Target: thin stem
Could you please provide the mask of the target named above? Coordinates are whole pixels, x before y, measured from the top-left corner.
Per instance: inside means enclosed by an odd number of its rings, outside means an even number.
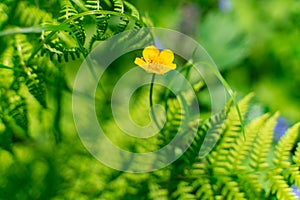
[[[225,88],[232,99],[233,102],[238,114],[239,119],[241,123],[241,130],[243,134],[244,138],[244,140],[246,140],[246,136],[243,117],[242,116],[237,100],[236,100],[234,91],[232,89],[225,79],[223,77],[219,71],[210,64],[206,62],[198,62],[199,64],[203,64],[208,66],[213,72],[221,82]]]
[[[190,63],[188,62],[183,66],[184,67],[180,69],[179,72],[183,72],[186,71],[186,79],[189,79],[189,77],[191,69],[194,66]],[[169,89],[167,89],[164,97],[165,109],[166,114],[168,111],[168,104],[167,102],[170,96],[171,92],[171,90]],[[172,79],[170,83],[171,86],[175,81],[175,79]]]
[[[155,73],[154,75],[153,73],[151,82],[150,86],[150,90],[149,97],[150,106],[151,114],[156,125],[159,129],[159,130],[161,129],[156,117],[154,110],[152,107],[153,105],[153,98],[152,100],[153,90],[155,78]]]
[[[63,91],[62,88],[64,80],[63,79],[63,75],[61,70],[60,70],[58,75],[57,78],[58,79],[56,87],[57,87],[55,92],[56,94],[56,105],[55,116],[53,125],[54,129],[54,136],[56,144],[60,143],[62,140],[61,122],[62,110]]]
[[[60,31],[64,30],[66,31],[70,31],[69,25],[68,27],[67,24],[61,24],[59,25],[47,25],[37,26],[29,27],[25,27],[14,29],[10,29],[2,31],[0,31],[0,37],[10,35],[20,34],[35,33],[40,33],[44,31]]]
[[[0,69],[8,69],[13,71],[24,72],[24,70],[18,69],[17,69],[10,67],[0,64]]]

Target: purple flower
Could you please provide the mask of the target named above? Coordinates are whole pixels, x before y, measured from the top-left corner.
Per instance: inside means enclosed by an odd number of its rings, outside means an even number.
[[[154,42],[156,47],[160,50],[164,49],[164,48],[159,38],[155,38],[155,42]]]
[[[289,126],[289,122],[284,118],[283,117],[279,117],[277,120],[277,123],[274,129],[274,138],[275,142],[278,142],[280,139],[285,133]]]
[[[292,185],[291,187],[293,190],[292,191],[298,198],[300,200],[300,192],[299,188],[295,185]]]
[[[219,9],[224,12],[228,12],[232,10],[233,8],[233,4],[231,0],[218,0]]]

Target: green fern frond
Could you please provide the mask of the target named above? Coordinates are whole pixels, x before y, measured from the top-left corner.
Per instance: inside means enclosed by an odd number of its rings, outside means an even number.
[[[292,159],[293,159],[294,163],[298,166],[300,166],[300,143],[299,141],[294,155]]]
[[[297,123],[292,127],[287,130],[285,134],[280,140],[278,144],[276,146],[275,154],[275,158],[273,159],[273,163],[278,167],[283,169],[283,176],[290,182],[288,183],[294,184],[300,187],[300,175],[299,166],[295,165],[292,164],[292,155],[291,151],[297,143],[297,141],[299,138],[300,123]]]
[[[149,189],[150,187],[149,199],[154,200],[168,200],[168,193],[167,189],[163,188],[161,188],[158,184],[154,183],[152,183],[151,185],[150,183]]]
[[[31,56],[32,48],[33,48],[28,42],[26,37],[22,35],[17,35],[15,38],[15,47],[18,54],[18,57],[16,65],[23,70],[24,70],[24,73],[20,74],[25,80],[25,83],[28,88],[28,90],[38,101],[45,109],[46,107],[46,97],[45,80],[43,76],[43,73],[40,72],[36,66],[27,66],[27,59]]]
[[[10,88],[15,78],[16,73],[18,73],[19,72],[15,72],[14,65],[14,47],[11,45],[9,45],[4,51],[1,55],[0,62],[0,66],[1,64],[7,68],[5,69],[2,67],[0,67],[0,87],[2,87],[6,89]]]
[[[2,119],[3,118],[0,114],[0,148],[5,149],[3,150],[7,150],[7,151],[12,153],[12,147],[11,145],[13,140],[13,136],[11,131],[6,127]]]
[[[229,177],[223,177],[218,184],[219,184],[220,195],[218,196],[222,196],[224,199],[233,200],[246,200],[245,195],[245,193],[241,191],[239,187],[239,183],[237,182],[233,179]]]
[[[264,199],[266,195],[265,196],[265,192],[263,186],[260,181],[261,174],[259,173],[243,173],[243,172],[239,170],[239,174],[237,174],[240,185],[243,189],[244,193],[245,192],[247,199]]]
[[[106,15],[104,15],[98,14],[100,15],[96,15],[96,22],[97,32],[99,40],[103,39],[103,35],[104,36],[106,31],[108,27],[108,21],[110,17]]]
[[[110,17],[109,15],[97,14],[96,15],[96,25],[98,38],[101,38],[105,33],[107,29],[108,25],[108,20]],[[89,10],[96,11],[103,10],[103,9],[101,5],[101,1],[99,0],[88,0],[85,5]]]
[[[101,1],[99,0],[87,0],[85,3],[85,7],[89,10],[102,10]]]
[[[9,106],[8,111],[8,115],[12,117],[15,121],[15,123],[21,127],[27,134],[28,130],[28,116],[27,105],[25,101],[25,98],[15,93],[12,93],[14,94],[10,94],[7,98],[8,98],[8,104]]]
[[[299,166],[295,166],[294,165],[290,166],[284,169],[283,174],[283,175],[285,178],[290,184],[294,184],[295,185],[299,188],[300,188],[300,173]]]
[[[233,171],[234,170],[242,168],[240,167],[244,168],[243,163],[246,159],[250,150],[259,131],[264,125],[269,117],[269,113],[255,119],[248,124],[245,128],[246,135],[246,139],[242,136],[241,136],[237,139],[236,144],[230,151],[230,155],[234,156],[234,160],[232,164]]]
[[[191,144],[186,151],[182,157],[182,158],[186,164],[187,167],[191,166],[198,158],[200,149],[202,147],[198,144],[202,144],[204,139],[204,137],[206,133],[203,128],[203,126],[202,126],[197,130],[192,126],[191,125],[191,130],[196,132],[195,136]]]
[[[82,19],[83,18],[75,18],[77,19],[68,22],[71,30],[72,30],[70,33],[78,43],[78,45],[83,46],[85,42],[86,36],[85,30],[83,26]],[[76,9],[69,0],[64,0],[62,4],[62,10],[59,12],[63,15],[62,16],[58,18],[58,20],[64,22],[74,16],[78,15],[78,11]]]
[[[170,199],[183,200],[195,200],[197,199],[195,195],[193,194],[192,193],[194,189],[190,184],[189,182],[185,181],[181,181],[177,187],[177,190],[172,193]]]
[[[110,17],[109,15],[97,14],[95,15],[96,25],[96,32],[95,34],[90,41],[89,48],[91,51],[93,45],[95,41],[101,40],[105,40],[108,36],[105,36],[105,34],[108,28],[108,21]],[[100,0],[89,0],[91,1],[87,1],[85,6],[90,10],[93,10],[98,11],[103,9],[101,5],[99,4],[101,3]]]
[[[120,13],[124,13],[124,4],[122,0],[112,0],[113,4],[113,10]]]
[[[16,11],[15,12],[16,25],[24,27],[25,26],[27,27],[39,25],[43,23],[49,23],[49,22],[53,23],[54,22],[54,18],[53,20],[52,15],[45,11],[38,8],[38,7],[31,5],[28,2],[22,1],[18,4]]]
[[[2,30],[2,29],[5,25],[9,18],[9,9],[7,5],[3,3],[0,3],[0,30]]]
[[[32,66],[34,67],[26,68],[25,71],[26,75],[27,75],[25,83],[27,85],[28,89],[28,90],[44,108],[47,108],[46,97],[46,89],[45,80],[43,72],[39,70],[36,66]]]
[[[277,113],[272,116],[259,131],[257,134],[257,136],[253,146],[252,145],[252,150],[250,153],[250,159],[249,164],[252,168],[256,170],[259,169],[263,169],[269,167],[269,165],[267,161],[267,157],[271,147],[273,139],[273,132],[276,122],[277,118],[279,114]]]
[[[57,63],[56,62],[52,62],[48,57],[44,56],[38,56],[40,57],[36,57],[33,61],[32,59],[31,65],[34,66],[38,66],[37,69],[38,71],[42,72],[43,77],[45,80],[46,85],[54,85],[54,81],[52,80],[56,80],[56,78],[58,74],[60,69],[57,67]]]
[[[279,142],[276,146],[275,154],[275,158],[273,159],[273,163],[277,166],[279,166],[285,168],[290,166],[291,165],[290,160],[291,155],[291,151],[296,143],[299,136],[300,124],[300,123],[297,123],[291,128],[286,131],[285,135],[281,138]]]
[[[211,150],[220,138],[222,133],[224,132],[225,128],[224,120],[226,116],[226,113],[227,112],[223,111],[213,116],[208,120],[201,125],[197,133],[196,138],[197,140],[193,141],[193,142],[190,149],[197,153],[199,155],[198,156],[202,157],[206,155],[207,153],[211,151]],[[205,137],[203,142],[201,139],[203,140],[203,137]],[[198,155],[192,155],[196,157]],[[198,144],[202,144],[201,146]],[[196,150],[199,149],[198,151]]]
[[[270,191],[272,194],[276,194],[277,198],[281,200],[296,200],[298,199],[292,191],[292,190],[284,179],[285,178],[281,175],[283,170],[284,169],[278,168],[277,169],[271,170],[267,173],[267,177],[269,181]]]
[[[122,32],[127,29],[138,28],[142,27],[142,23],[140,21],[139,13],[137,9],[131,4],[127,2],[123,2],[122,0],[112,0],[111,3],[105,2],[98,0],[90,0],[86,2],[86,8],[92,11],[98,11],[105,10],[107,6],[114,11],[121,14],[120,15],[102,14],[96,13],[94,14],[96,23],[96,33],[92,37],[89,43],[89,50],[92,50],[93,44],[97,41],[102,41],[107,39],[118,33]],[[135,24],[132,26],[132,22]],[[104,10],[104,6],[106,6],[105,8]]]
[[[62,16],[57,19],[60,21],[64,21],[72,17],[77,15],[78,13],[78,12],[73,5],[69,0],[63,0],[62,3],[62,8],[60,12],[60,13]]]
[[[180,124],[184,117],[184,113],[179,103],[176,99],[170,99],[168,102],[170,108],[167,113],[167,121],[164,127],[161,131],[161,134],[159,138],[160,140],[160,145],[163,146],[172,140],[175,135],[175,133],[177,133],[180,126]]]
[[[140,20],[140,16],[139,12],[136,7],[129,3],[130,2],[124,1],[125,9],[125,11],[129,12],[130,15],[138,20]]]
[[[41,51],[41,56],[44,56],[46,53],[49,57],[51,61],[56,60],[59,62],[63,62],[62,61],[68,62],[69,60],[70,59],[75,60],[76,58],[80,58],[80,54],[85,54],[85,48],[79,48],[78,45],[82,45],[81,42],[84,42],[84,38],[80,43],[80,38],[77,39],[76,35],[74,33],[74,35],[78,41],[77,45],[74,40],[70,40],[70,36],[68,39],[68,35],[62,33],[60,34],[55,34],[51,40],[49,41],[45,41],[45,38],[47,38],[47,35],[42,35],[42,40],[44,41],[42,50]]]
[[[26,65],[27,59],[31,56],[32,46],[28,41],[26,36],[22,35],[15,35],[14,40],[13,47],[14,45],[14,50],[13,55],[14,53],[13,68],[15,69],[14,74],[14,80],[11,85],[10,88],[16,91],[18,91],[20,88],[23,81],[24,83],[24,76],[26,76],[26,73],[25,75],[24,71],[28,66]]]
[[[158,140],[157,145],[160,148],[164,147],[167,144],[174,138],[176,134],[182,134],[181,136],[188,134],[189,130],[185,130],[185,127],[180,127],[181,123],[186,120],[186,114],[183,108],[182,102],[181,102],[176,99],[170,98],[167,103],[169,108],[167,114],[167,120],[163,128],[158,136]],[[184,173],[184,168],[183,170],[184,164],[183,159],[180,159],[174,162],[174,167],[170,170],[170,174],[168,177],[171,179],[167,181],[170,183],[167,185],[167,189],[169,198],[173,199],[180,198],[176,196],[176,192],[179,186],[178,185],[182,181],[178,177]],[[171,155],[163,155],[157,159],[159,160],[157,161],[164,161],[166,157],[167,157]],[[173,156],[177,153],[172,150],[168,153],[172,153],[174,154],[170,156]],[[170,148],[174,148],[172,147],[170,146]]]
[[[234,169],[232,163],[234,163],[235,158],[239,152],[240,151],[238,151],[233,150],[238,148],[238,142],[237,144],[238,139],[242,136],[241,129],[240,118],[237,110],[235,107],[231,107],[231,108],[224,123],[226,127],[220,141],[219,142],[215,149],[211,154],[211,159],[212,163],[221,168],[223,168],[222,170],[230,170]],[[244,118],[246,114],[248,108],[249,102],[253,96],[253,94],[250,94],[241,100],[238,104],[242,117]]]
[[[119,22],[118,25],[118,32],[123,32],[125,30],[129,23],[129,18],[127,17],[121,17]]]
[[[0,62],[2,64],[9,67],[13,67],[14,65],[14,46],[10,44],[12,44],[12,42],[11,42],[9,43],[8,44],[7,49],[6,47],[3,53],[2,51]]]
[[[26,66],[26,62],[27,60],[31,55],[33,47],[32,44],[29,43],[27,37],[24,35],[15,35],[15,42],[14,46],[17,53],[19,63],[18,63],[21,67],[25,67]]]
[[[209,173],[209,171],[207,168],[207,163],[198,162],[193,165],[189,176],[194,179],[191,184],[194,189],[196,198],[198,199],[209,200],[213,200],[215,195],[214,194],[213,186],[213,182]]]
[[[83,46],[85,42],[86,36],[85,30],[82,24],[78,21],[74,22],[76,23],[71,23],[70,27],[72,31],[73,36],[74,34],[74,39],[79,41],[77,42],[82,46]]]

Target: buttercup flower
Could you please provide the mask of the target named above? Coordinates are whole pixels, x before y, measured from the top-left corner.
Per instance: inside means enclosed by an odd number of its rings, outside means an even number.
[[[173,63],[174,57],[174,53],[170,50],[166,49],[160,52],[159,49],[154,46],[147,46],[143,51],[143,57],[141,58],[136,58],[134,62],[136,64],[142,68],[146,71],[150,73],[154,73],[157,74],[162,75],[168,72],[168,71],[176,69],[176,64]]]

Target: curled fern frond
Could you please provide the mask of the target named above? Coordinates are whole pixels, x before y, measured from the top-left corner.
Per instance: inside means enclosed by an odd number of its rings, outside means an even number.
[[[127,17],[122,17],[121,16],[120,21],[118,24],[118,32],[123,32],[126,28],[129,22],[129,18]]]
[[[87,0],[85,3],[85,7],[89,10],[102,10],[102,8],[100,0]]]
[[[129,3],[130,2],[124,1],[125,9],[126,12],[129,12],[130,15],[138,20],[140,20],[140,16],[139,12],[136,7]]]
[[[97,14],[96,15],[96,23],[97,31],[100,37],[104,34],[108,26],[108,20],[110,17],[109,15]],[[88,0],[85,5],[86,8],[92,11],[98,11],[103,10],[103,7],[101,5],[101,1],[99,0]]]
[[[101,41],[105,40],[118,33],[122,32],[127,29],[136,28],[141,28],[142,24],[140,19],[138,10],[131,4],[127,2],[123,2],[122,0],[112,0],[111,2],[112,4],[107,5],[111,9],[116,12],[116,15],[108,14],[101,14],[96,12],[95,16],[96,24],[96,33],[92,37],[89,43],[89,50],[92,50],[93,44],[97,41]],[[105,10],[103,6],[104,2],[97,0],[90,0],[86,2],[86,8],[92,11],[98,11]],[[119,16],[117,13],[121,13]]]
[[[80,44],[81,45],[83,46],[85,42],[86,36],[85,30],[82,24],[78,21],[75,21],[77,22],[71,24],[70,27],[72,31],[72,32],[74,35],[75,39],[77,39]]]
[[[122,0],[112,0],[113,4],[113,10],[120,13],[124,13],[124,4]]]
[[[106,39],[105,34],[107,30],[108,26],[108,21],[110,17],[109,15],[97,14],[95,15],[96,27],[96,34],[94,35],[93,36],[90,42],[89,49],[91,49],[94,42],[98,40],[102,40]],[[89,10],[96,11],[103,10],[102,6],[101,5],[101,1],[99,0],[88,0],[85,5]]]
[[[49,56],[50,60],[58,60],[56,61],[60,62],[64,61],[67,62],[71,59],[74,60],[81,57],[80,56],[81,54],[85,54],[85,50],[84,47],[82,52],[82,49],[76,46],[74,47],[68,47],[76,44],[72,43],[70,44],[66,44],[66,42],[64,42],[63,38],[60,38],[58,34],[57,36],[52,39],[51,41],[47,42],[44,43],[41,52],[41,56],[43,56],[46,54]],[[44,39],[44,37],[41,38]]]
[[[70,27],[71,31],[70,33],[79,44],[81,46],[83,46],[85,42],[86,36],[85,30],[83,26],[82,18],[75,18],[75,19],[70,21],[70,17],[71,18],[78,15],[78,12],[71,2],[68,0],[64,0],[62,3],[62,10],[60,11],[61,15],[62,16],[58,18],[59,21],[64,22],[68,20],[69,20],[68,23]]]

